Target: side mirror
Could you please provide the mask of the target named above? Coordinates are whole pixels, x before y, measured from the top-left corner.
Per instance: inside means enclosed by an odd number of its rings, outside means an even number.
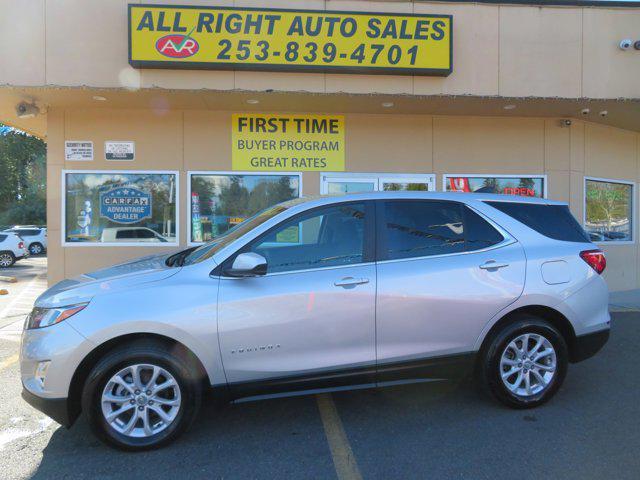
[[[230,269],[227,269],[223,272],[228,276],[241,278],[246,277],[253,277],[265,275],[267,272],[267,260],[262,255],[251,252],[239,254],[235,259]]]

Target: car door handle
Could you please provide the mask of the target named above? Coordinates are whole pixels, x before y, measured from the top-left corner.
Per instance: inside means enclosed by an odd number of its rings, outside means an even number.
[[[354,286],[362,284],[366,284],[369,283],[369,279],[365,278],[344,277],[346,278],[344,278],[334,283],[335,286],[344,287]]]
[[[490,260],[479,266],[480,269],[487,270],[491,270],[503,268],[507,267],[510,265],[507,263],[498,263],[494,260]]]

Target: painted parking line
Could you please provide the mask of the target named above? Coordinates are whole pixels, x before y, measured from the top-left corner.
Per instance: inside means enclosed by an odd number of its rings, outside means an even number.
[[[5,359],[1,360],[0,361],[0,372],[16,363],[18,360],[18,354],[14,354]]]
[[[345,432],[336,407],[331,394],[319,394],[316,398],[326,437],[330,448],[335,469],[339,480],[363,480],[354,455]]]

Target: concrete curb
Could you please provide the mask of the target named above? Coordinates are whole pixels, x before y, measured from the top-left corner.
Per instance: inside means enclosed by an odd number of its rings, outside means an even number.
[[[16,277],[6,276],[0,276],[0,281],[11,283],[17,283],[18,281]]]

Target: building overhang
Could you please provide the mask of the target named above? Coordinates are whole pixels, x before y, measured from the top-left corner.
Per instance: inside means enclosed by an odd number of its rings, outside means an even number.
[[[431,95],[328,93],[227,90],[174,90],[155,88],[131,90],[115,89],[48,87],[1,87],[0,92],[0,122],[20,129],[42,138],[47,138],[47,110],[51,108],[68,109],[140,109],[153,110],[159,115],[178,110],[209,110],[243,112],[249,111],[367,114],[440,115],[577,119],[640,132],[640,99],[607,99],[482,96],[460,95]],[[15,107],[21,102],[34,103],[40,108],[40,114],[30,118],[18,118]]]

